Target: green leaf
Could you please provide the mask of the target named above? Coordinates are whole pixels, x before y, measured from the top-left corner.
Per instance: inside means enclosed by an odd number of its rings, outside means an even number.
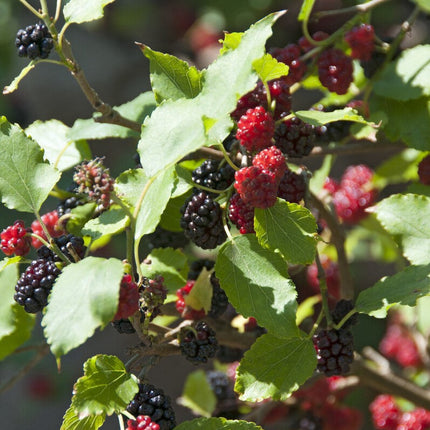
[[[269,54],[265,54],[262,58],[258,59],[253,62],[253,67],[263,83],[266,83],[271,80],[279,78],[283,76],[287,76],[289,71],[289,66],[284,63],[280,62]]]
[[[391,234],[399,238],[403,251],[404,256],[413,264],[425,264],[430,263],[430,198],[421,195],[407,194],[406,195],[396,194],[385,199],[377,205],[375,210],[377,218],[384,228]]]
[[[307,380],[314,372],[317,362],[315,350],[312,341],[307,338],[300,338],[280,339],[268,333],[258,338],[251,348],[245,354],[237,370],[235,390],[241,393],[240,399],[247,401],[259,401],[269,398],[273,400],[285,400]]]
[[[429,13],[430,13],[430,0],[413,0],[424,12]]]
[[[309,185],[310,191],[314,194],[319,194],[323,187],[326,179],[330,174],[331,169],[336,159],[332,154],[329,154],[324,157],[323,162],[320,168],[312,173],[312,176]]]
[[[430,100],[425,97],[408,101],[398,101],[393,99],[385,98],[373,95],[370,100],[370,111],[377,111],[382,110],[387,115],[388,121],[383,123],[383,132],[390,140],[395,141],[403,140],[409,146],[416,149],[424,151],[430,150],[430,142],[428,138],[430,134]]]
[[[357,111],[349,107],[344,108],[335,110],[331,112],[316,111],[309,110],[303,111],[299,111],[295,112],[295,115],[305,122],[315,126],[320,126],[329,123],[339,121],[349,121],[364,124],[375,125],[365,120],[361,115],[357,114]]]
[[[74,348],[84,343],[94,332],[98,327],[102,328],[112,320],[118,306],[120,284],[123,274],[123,266],[121,261],[113,258],[107,259],[95,257],[88,257],[78,262],[66,266],[56,281],[50,296],[48,305],[42,321],[45,335],[53,353],[57,358],[65,354]]]
[[[70,128],[58,120],[54,119],[46,122],[40,121],[36,121],[26,128],[25,133],[30,137],[34,139],[44,151],[44,156],[53,166],[61,171],[69,169],[73,167],[84,159],[91,159],[91,152],[87,143],[83,140],[77,141],[70,140],[67,135]]]
[[[275,13],[254,24],[243,36],[237,48],[226,52],[207,68],[202,90],[197,97],[190,99],[169,100],[160,105],[145,122],[138,148],[144,170],[149,176],[153,176],[167,167],[174,164],[180,160],[187,154],[206,144],[211,144],[220,142],[229,134],[232,124],[229,114],[235,108],[238,97],[252,89],[255,85],[257,77],[252,68],[253,61],[261,57],[264,53],[266,41],[272,32],[271,27],[281,13]],[[207,135],[204,122],[205,117],[217,120]]]
[[[150,61],[150,73],[151,85],[157,101],[159,103],[164,100],[176,100],[182,98],[194,98],[199,94],[202,88],[202,73],[193,66],[191,66],[186,62],[172,55],[159,52],[153,50],[147,46],[138,44],[143,53]]]
[[[81,231],[84,226],[92,217],[97,206],[95,202],[90,202],[72,209],[67,220],[67,231],[72,234],[79,236],[81,235]]]
[[[300,303],[297,310],[296,319],[296,323],[298,327],[306,318],[307,318],[313,315],[315,311],[314,309],[315,305],[321,302],[321,297],[320,295],[316,295],[307,298]]]
[[[158,224],[168,202],[169,201],[174,182],[174,169],[173,166],[159,173],[155,177],[148,179],[148,180],[140,194],[136,207],[138,211],[136,219],[135,240],[139,241],[143,235],[154,232]]]
[[[193,188],[194,184],[192,180],[192,168],[191,170],[184,167],[181,164],[175,165],[176,180],[172,194],[172,199],[183,195]]]
[[[220,50],[220,55],[224,54],[230,50],[232,50],[236,49],[239,45],[244,33],[242,32],[233,32],[231,33],[226,33],[222,42],[223,46]]]
[[[221,285],[235,309],[245,317],[254,316],[259,324],[263,326],[270,332],[276,333],[280,337],[286,338],[297,335],[298,331],[295,321],[297,305],[295,285],[289,277],[286,264],[282,257],[260,246],[255,235],[242,235],[222,245],[219,252],[216,264],[215,271]]]
[[[217,399],[208,382],[205,371],[201,370],[197,370],[197,371],[190,373],[187,377],[182,395],[180,399],[180,404],[190,409],[195,413],[206,417],[210,417],[214,411],[217,403]]]
[[[85,236],[90,236],[94,241],[105,235],[115,235],[121,233],[129,223],[129,219],[128,216],[122,208],[114,204],[109,210],[104,212],[97,218],[89,220],[84,226],[81,231],[81,234]]]
[[[115,188],[116,194],[120,197],[122,201],[128,205],[133,208],[137,205],[143,189],[148,181],[148,177],[147,177],[142,169],[131,169],[126,171],[125,171],[116,179]]]
[[[0,191],[2,202],[10,209],[14,209],[25,212],[38,212],[41,206],[48,196],[50,191],[60,178],[60,173],[51,166],[43,161],[43,152],[37,144],[20,131],[10,135],[0,134]]]
[[[168,203],[161,217],[159,225],[166,230],[176,232],[183,232],[183,229],[180,224],[181,218],[179,215],[181,207],[182,207],[187,199],[191,194],[191,192],[175,198],[171,198]]]
[[[295,203],[291,203],[278,199],[275,205],[266,209],[255,208],[254,226],[258,240],[261,245],[274,251],[279,250],[286,260],[291,263],[304,264],[308,264],[312,263],[315,257],[316,247],[317,242],[316,235],[317,227],[315,219],[309,210]]]
[[[0,322],[0,361],[9,355],[30,338],[35,321],[35,316],[24,311],[23,307],[17,304],[14,299],[15,287],[18,277],[18,264],[7,264],[14,259],[5,258],[2,262],[2,269],[0,272],[0,313],[1,317]]]
[[[298,16],[298,20],[301,21],[308,21],[314,5],[315,1],[316,0],[304,0],[302,4],[302,6]]]
[[[124,365],[120,359],[115,356],[99,354],[87,360],[84,364],[84,376],[78,379],[74,386],[74,394],[72,400],[72,406],[75,410],[80,418],[95,415],[110,415],[123,411],[138,391],[138,385],[134,376],[127,372]]]
[[[15,133],[19,133],[22,129],[16,124],[10,124],[5,116],[0,116],[0,135],[5,135],[10,136]]]
[[[205,268],[203,268],[198,277],[192,289],[189,294],[185,296],[185,304],[192,307],[193,309],[198,310],[202,309],[207,313],[209,313],[211,306],[211,302],[213,293],[213,289],[212,285],[210,281],[210,275],[209,271]]]
[[[259,426],[254,423],[240,420],[227,420],[224,418],[198,418],[191,421],[187,421],[180,424],[176,426],[174,430],[264,430]]]
[[[430,45],[419,45],[410,49],[404,50],[396,61],[389,63],[384,69],[378,80],[374,84],[374,89],[375,93],[381,96],[402,101],[410,100],[430,95]]]
[[[102,18],[104,14],[103,10],[105,6],[113,2],[115,0],[93,0],[89,1],[85,0],[66,0],[63,8],[63,12],[65,20],[70,23],[75,23],[79,24],[84,22],[88,22],[96,20]]]
[[[395,275],[381,279],[372,287],[362,291],[359,295],[356,302],[356,308],[357,312],[364,313],[379,318],[385,318],[388,310],[392,306],[396,304],[411,306],[416,305],[416,300],[430,293],[430,265],[410,266]]]
[[[130,129],[119,125],[96,122],[93,118],[88,119],[77,119],[68,133],[69,140],[94,139],[119,138],[124,138],[131,137],[138,138],[140,134],[136,131]],[[154,95],[152,91],[148,91],[139,95],[134,99],[120,106],[113,108],[124,117],[142,124],[144,119],[155,109],[156,105]],[[101,114],[95,114],[96,119]]]
[[[157,275],[163,276],[164,280],[164,284],[170,292],[176,292],[176,290],[184,286],[187,281],[186,276],[188,271],[187,260],[186,256],[181,251],[170,248],[158,248],[152,250],[151,254],[146,258],[152,263],[148,264],[141,263],[141,267],[143,275],[149,278],[153,278]]]
[[[16,76],[13,80],[10,85],[4,87],[3,91],[3,95],[7,95],[10,94],[18,89],[18,86],[22,79],[24,79],[27,74],[36,66],[37,62],[35,61],[31,61],[27,66],[22,69],[18,76]]]
[[[100,428],[104,423],[105,419],[104,415],[95,416],[91,416],[80,419],[76,413],[72,405],[66,412],[63,418],[63,422],[61,426],[60,430],[96,430]]]

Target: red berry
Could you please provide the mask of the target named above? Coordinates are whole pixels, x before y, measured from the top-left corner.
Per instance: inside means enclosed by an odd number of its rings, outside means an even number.
[[[353,80],[353,72],[352,59],[348,56],[338,49],[333,48],[325,50],[321,53],[318,59],[318,73],[321,84],[329,90],[340,95],[346,93]]]
[[[340,297],[340,281],[338,265],[325,255],[320,256],[321,263],[325,273],[326,281],[329,295],[333,296],[334,298],[339,299]],[[320,293],[319,286],[318,271],[317,267],[315,263],[307,267],[307,281],[308,283],[316,293]]]
[[[52,238],[63,236],[66,232],[65,231],[58,221],[59,220],[58,213],[56,210],[43,214],[41,218],[47,229]],[[47,240],[46,236],[38,220],[35,220],[31,225],[31,230],[36,234],[46,240]],[[36,238],[32,236],[32,244],[34,248],[39,248],[43,244]]]
[[[428,155],[419,163],[418,168],[418,172],[419,180],[422,184],[426,185],[430,185],[430,155]]]
[[[335,404],[331,405],[332,404],[327,403],[322,411],[322,416],[324,424],[324,429],[337,430],[358,430],[362,428],[362,424],[363,418],[362,413],[357,409],[339,405]]]
[[[243,201],[238,193],[235,193],[231,198],[229,204],[229,218],[236,226],[241,234],[255,233],[254,226],[254,207],[243,202]]]
[[[378,395],[369,406],[370,411],[372,415],[372,420],[374,425],[377,430],[396,430],[401,416],[401,412],[395,402],[393,397],[389,395]]]
[[[340,187],[340,184],[335,180],[331,178],[327,177],[324,184],[323,188],[325,189],[331,194],[335,193]]]
[[[31,236],[26,235],[31,232],[31,228],[25,228],[24,222],[22,220],[18,220],[13,223],[13,226],[9,226],[1,232],[0,236],[1,240],[1,249],[5,254],[9,256],[13,254],[20,256],[26,255],[30,250],[31,240]]]
[[[289,72],[285,79],[286,79],[287,84],[291,86],[295,83],[300,82],[304,75],[306,71],[306,64],[299,60],[301,52],[299,46],[295,44],[290,44],[283,48],[276,48],[271,51],[271,55],[275,58],[280,62],[284,63],[289,66]]]
[[[279,197],[291,203],[298,203],[304,198],[306,191],[306,185],[305,180],[303,175],[294,172],[288,169],[284,174],[280,182],[278,190],[278,197]]]
[[[430,412],[422,408],[417,408],[412,411],[408,412],[404,412],[401,416],[396,430],[428,430],[430,427]]]
[[[175,306],[177,310],[181,315],[185,319],[195,320],[202,319],[206,314],[204,309],[197,310],[192,308],[185,303],[185,298],[191,291],[195,284],[195,280],[189,280],[184,287],[177,290],[176,294],[177,298]]]
[[[240,195],[242,200],[253,207],[266,208],[273,206],[276,202],[278,185],[279,183],[276,178],[275,175],[264,172],[259,168],[255,166],[248,167],[244,167],[235,173],[235,181],[234,186]]]
[[[361,187],[367,185],[372,181],[374,173],[372,169],[362,163],[361,165],[349,166],[345,171],[342,177],[340,186],[342,187],[343,183],[347,183],[349,181],[354,183]]]
[[[238,122],[238,129],[236,135],[236,137],[243,146],[250,152],[254,152],[259,151],[269,146],[275,130],[275,123],[273,117],[261,106],[257,106],[256,108],[247,110],[245,115],[242,116]]]
[[[351,48],[351,58],[358,59],[364,61],[370,60],[374,47],[374,29],[372,25],[362,23],[360,26],[354,28],[345,34],[345,39]]]
[[[279,79],[268,81],[268,85],[272,101],[275,101],[275,106],[274,117],[276,120],[282,118],[290,113],[291,109],[291,99],[290,90],[288,82],[288,77],[282,77]],[[266,102],[267,104],[267,97]]]
[[[135,420],[128,419],[127,424],[127,429],[125,430],[160,430],[160,425],[152,421],[150,416],[146,415],[138,415]]]
[[[252,162],[253,166],[260,168],[263,172],[274,174],[279,181],[283,176],[287,168],[285,158],[282,153],[280,149],[275,146],[270,147],[261,151],[253,158]]]
[[[132,315],[139,310],[139,292],[137,284],[133,281],[131,275],[128,274],[123,276],[120,287],[120,294],[118,308],[113,320],[117,320],[129,318]]]

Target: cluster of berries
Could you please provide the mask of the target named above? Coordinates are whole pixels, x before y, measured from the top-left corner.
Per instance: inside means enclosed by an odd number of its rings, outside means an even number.
[[[332,195],[333,204],[339,218],[346,223],[355,224],[367,216],[366,209],[375,202],[377,194],[376,190],[372,184],[373,172],[370,168],[362,164],[361,165],[351,166],[347,168],[342,177],[340,183],[331,178],[327,178],[324,188]]]
[[[151,420],[151,419],[152,418],[147,415],[138,415],[135,420],[130,420],[132,419],[127,420],[127,426],[126,430],[160,430],[160,426],[156,423]]]
[[[28,26],[24,29],[18,30],[16,37],[15,44],[18,50],[18,55],[21,57],[27,57],[32,60],[38,57],[42,59],[47,59],[54,45],[54,41],[46,25],[41,22],[37,23],[37,24]]]
[[[410,411],[402,411],[393,396],[387,394],[377,395],[369,407],[375,429],[380,430],[428,430],[430,427],[430,411],[420,408],[416,408]]]

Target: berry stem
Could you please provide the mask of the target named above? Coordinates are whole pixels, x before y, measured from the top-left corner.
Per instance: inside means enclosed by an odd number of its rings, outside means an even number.
[[[43,14],[43,19],[48,18],[49,18],[49,12],[46,0],[40,0],[41,9]]]
[[[119,423],[120,430],[125,430],[124,423],[124,421],[122,415],[118,414],[117,416]]]
[[[313,335],[314,335],[320,324],[324,316],[324,312],[322,311],[321,310],[308,336],[309,339],[311,339]]]
[[[328,304],[328,291],[325,273],[320,260],[318,251],[316,251],[315,261],[318,269],[318,273],[319,287],[321,292],[322,300],[322,306],[323,312],[327,322],[327,326],[332,326],[332,320]]]
[[[124,411],[121,411],[121,414],[125,416],[129,419],[135,420],[137,418],[134,416],[126,410],[122,410]]]
[[[356,309],[353,309],[347,313],[338,324],[334,324],[333,327],[337,330],[339,330],[345,323],[349,318],[357,312]]]
[[[58,20],[60,16],[61,12],[62,0],[57,0],[55,16],[53,21],[54,25]]]
[[[43,15],[41,14],[32,6],[25,0],[19,0],[26,8],[30,10],[31,14],[32,13],[40,19],[43,19]]]
[[[312,19],[316,21],[324,17],[333,16],[343,14],[349,14],[358,13],[362,14],[367,12],[373,8],[377,6],[390,0],[370,0],[368,2],[349,7],[335,10],[331,10],[316,12]]]
[[[236,171],[240,170],[240,168],[234,164],[232,160],[230,159],[229,155],[224,147],[221,142],[218,146],[221,150],[223,154],[224,158],[229,165]]]

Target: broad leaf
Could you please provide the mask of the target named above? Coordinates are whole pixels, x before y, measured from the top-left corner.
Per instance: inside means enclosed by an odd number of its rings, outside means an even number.
[[[69,169],[73,167],[84,159],[91,159],[91,152],[88,144],[84,141],[72,141],[67,136],[69,129],[64,123],[54,119],[46,122],[36,121],[26,128],[25,133],[30,137],[34,139],[44,151],[44,157],[55,167],[61,171]]]
[[[73,391],[72,406],[75,410],[80,418],[92,415],[111,415],[114,413],[119,413],[125,409],[134,396],[138,391],[138,386],[134,376],[126,371],[125,367],[121,360],[115,356],[98,354],[87,360],[84,364],[84,375],[75,383]]]
[[[30,338],[35,320],[35,316],[24,311],[23,307],[17,304],[13,297],[15,292],[14,288],[18,279],[18,268],[17,264],[6,264],[13,259],[6,259],[2,261],[2,269],[0,272],[0,313],[1,317],[0,322],[0,360],[12,353],[17,348]]]
[[[373,287],[363,290],[359,295],[356,302],[356,310],[361,313],[365,313],[378,318],[384,318],[389,308],[396,304],[414,306],[417,299],[430,294],[430,265],[410,266],[395,275],[381,279]]]
[[[295,285],[289,277],[286,264],[280,255],[261,247],[258,243],[255,235],[242,235],[225,243],[220,249],[215,268],[216,273],[221,285],[235,309],[246,317],[252,316],[256,318],[259,324],[278,336],[286,338],[297,335],[298,331],[295,321],[297,307]]]
[[[118,306],[120,284],[123,274],[123,267],[121,261],[113,258],[109,259],[94,257],[88,257],[78,262],[66,266],[55,282],[43,320],[44,332],[52,351],[57,358],[84,343],[94,332],[98,327],[102,328],[112,320]]]
[[[98,217],[87,222],[82,229],[81,233],[85,236],[90,236],[94,240],[96,240],[104,235],[115,235],[121,233],[129,223],[129,219],[128,216],[123,209],[116,205],[113,205],[109,210],[104,212]]]
[[[149,278],[153,278],[157,275],[163,276],[164,280],[164,284],[170,292],[174,292],[185,285],[187,281],[186,276],[188,271],[187,260],[186,256],[181,251],[170,248],[158,248],[152,250],[151,254],[146,258],[152,263],[148,264],[142,263],[141,267],[143,275]]]
[[[22,69],[18,76],[16,76],[13,80],[10,85],[4,87],[3,92],[4,96],[10,94],[18,89],[18,86],[22,79],[24,79],[27,74],[36,66],[37,62],[33,60],[27,66]]]
[[[105,416],[103,415],[86,417],[81,419],[78,416],[75,412],[73,407],[71,406],[66,412],[63,418],[63,422],[61,426],[60,430],[97,430],[103,425],[105,420]]]
[[[263,83],[266,83],[271,80],[279,78],[283,76],[287,76],[289,71],[289,66],[284,63],[280,62],[269,54],[265,54],[262,58],[258,59],[253,62],[253,66],[256,72]]]
[[[91,139],[122,138],[131,137],[136,138],[140,136],[138,132],[122,126],[113,124],[100,123],[92,119],[77,119],[68,133],[68,138],[72,140]],[[142,124],[145,117],[149,115],[154,109],[156,105],[154,95],[152,91],[148,91],[139,95],[134,99],[120,106],[113,108],[124,117]],[[95,114],[96,117],[101,114]]]
[[[151,85],[156,98],[157,102],[170,99],[175,100],[182,98],[193,98],[200,93],[202,86],[202,73],[193,66],[189,66],[188,63],[172,55],[155,51],[145,45],[139,45],[143,53],[150,61],[150,73]]]
[[[385,229],[399,240],[402,246],[404,256],[413,264],[426,264],[430,263],[430,198],[425,196],[410,194],[403,195],[397,194],[384,199],[377,205],[375,210],[377,218]]]
[[[265,334],[256,340],[251,349],[246,352],[237,370],[235,390],[241,393],[240,399],[250,401],[259,401],[270,398],[274,400],[285,400],[307,380],[314,372],[317,362],[314,346],[310,339],[296,337],[288,339],[281,339],[270,334]]]
[[[131,207],[134,208],[137,204],[141,195],[142,190],[147,182],[148,178],[142,169],[131,169],[123,172],[116,180],[115,190],[118,196],[125,203]]]
[[[381,96],[402,101],[410,100],[430,95],[430,45],[419,45],[409,49],[405,50],[396,61],[392,62],[387,65],[378,79],[374,84],[374,89],[375,93]]]
[[[186,379],[182,395],[180,399],[180,404],[190,409],[195,413],[206,417],[210,417],[214,411],[217,403],[217,399],[208,382],[205,371],[201,370],[198,370],[189,374]]]
[[[180,424],[176,426],[174,430],[263,430],[261,427],[252,422],[245,421],[239,420],[227,420],[224,418],[198,418],[191,421],[187,421]]]
[[[202,90],[197,97],[190,99],[181,99],[162,103],[145,122],[138,148],[144,170],[150,177],[183,158],[187,154],[208,143],[212,144],[222,141],[229,134],[232,124],[229,113],[234,110],[238,97],[252,89],[255,85],[257,77],[252,68],[252,64],[255,59],[261,58],[264,53],[265,42],[272,33],[271,26],[281,14],[277,13],[268,16],[251,27],[243,36],[237,48],[226,52],[207,68]],[[210,118],[217,121],[207,134],[204,124],[204,118]]]
[[[169,231],[176,232],[183,232],[184,231],[180,224],[181,218],[179,215],[181,209],[185,202],[191,195],[191,191],[176,198],[171,198],[167,204],[165,209],[161,217],[159,225],[164,229]]]
[[[278,199],[275,205],[266,209],[262,209],[256,208],[254,222],[255,229],[258,240],[261,245],[274,251],[279,250],[286,260],[291,263],[302,264],[310,264],[315,259],[317,226],[315,219],[308,209],[295,203],[291,203]]]
[[[66,0],[63,9],[63,13],[66,21],[72,23],[80,23],[93,21],[102,18],[104,14],[103,10],[105,6],[113,2],[114,0]]]
[[[22,132],[14,132],[10,135],[0,134],[0,192],[2,202],[10,209],[14,209],[25,212],[38,212],[42,204],[48,196],[50,191],[60,178],[60,173],[51,166],[43,161],[43,153],[39,146]]]
[[[299,111],[295,112],[295,115],[305,122],[315,126],[320,126],[329,123],[339,121],[348,121],[360,123],[365,124],[373,124],[366,121],[362,116],[357,114],[357,111],[347,106],[346,108],[334,110],[335,111],[329,112],[308,110],[304,111]]]

